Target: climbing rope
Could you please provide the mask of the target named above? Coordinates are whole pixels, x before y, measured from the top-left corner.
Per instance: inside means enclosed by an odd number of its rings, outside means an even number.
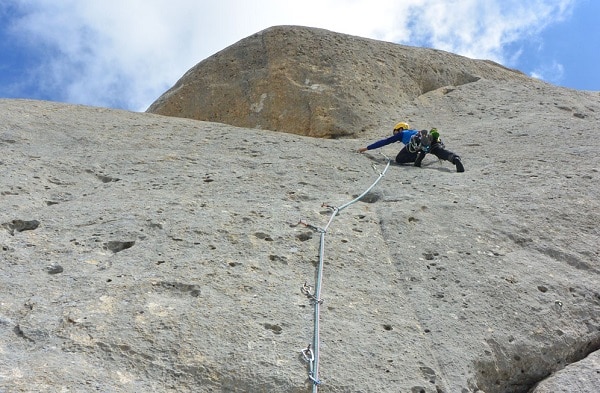
[[[329,208],[332,212],[330,218],[325,227],[321,228],[307,223],[301,220],[299,223],[320,233],[319,260],[316,277],[316,283],[314,288],[305,282],[301,289],[302,294],[308,297],[314,307],[314,319],[313,340],[312,344],[308,344],[307,348],[301,350],[302,357],[309,363],[308,379],[313,383],[313,393],[318,392],[318,387],[322,382],[319,378],[319,347],[320,339],[319,332],[320,310],[323,300],[320,296],[321,292],[323,271],[325,244],[325,236],[328,229],[339,212],[357,202],[370,192],[383,177],[389,167],[391,162],[390,158],[381,153],[386,158],[387,163],[383,171],[379,172],[379,175],[372,185],[356,198],[338,207],[323,204],[322,206]],[[372,169],[377,170],[374,164]]]

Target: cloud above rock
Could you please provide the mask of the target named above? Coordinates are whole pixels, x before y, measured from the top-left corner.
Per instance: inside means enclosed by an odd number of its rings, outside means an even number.
[[[533,36],[550,24],[569,16],[575,0],[489,1],[409,0],[401,2],[390,0],[369,1],[313,0],[291,3],[268,0],[252,2],[226,0],[216,3],[191,0],[147,0],[88,2],[65,0],[60,2],[23,0],[15,3],[0,5],[0,14],[9,15],[9,23],[4,28],[18,45],[26,45],[34,59],[19,84],[19,89],[32,91],[31,95],[42,96],[58,91],[54,100],[142,111],[196,63],[245,37],[271,26],[289,24],[324,28],[338,32],[410,45],[432,47],[475,58],[491,59],[509,66],[519,58],[518,41]]]

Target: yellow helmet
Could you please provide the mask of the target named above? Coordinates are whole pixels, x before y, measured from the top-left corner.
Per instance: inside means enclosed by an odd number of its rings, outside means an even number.
[[[394,127],[394,131],[401,130],[405,130],[410,129],[410,127],[408,123],[404,122],[398,122]]]

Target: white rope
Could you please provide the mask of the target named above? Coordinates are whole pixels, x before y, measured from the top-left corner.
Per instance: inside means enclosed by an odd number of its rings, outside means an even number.
[[[390,158],[381,153],[386,158],[387,163],[383,171],[379,173],[379,176],[375,182],[361,194],[357,197],[349,202],[339,207],[327,206],[332,210],[332,214],[326,226],[323,228],[312,226],[301,221],[301,223],[319,232],[320,234],[319,259],[314,295],[311,291],[312,287],[304,283],[301,292],[313,300],[314,310],[314,320],[313,341],[312,346],[309,344],[307,348],[302,351],[303,356],[309,364],[309,378],[313,384],[313,393],[317,393],[318,386],[323,382],[319,380],[319,349],[320,337],[319,332],[320,308],[323,301],[320,296],[321,292],[323,271],[325,242],[325,235],[335,216],[342,210],[361,200],[366,194],[372,190],[383,177],[389,167],[391,162]]]

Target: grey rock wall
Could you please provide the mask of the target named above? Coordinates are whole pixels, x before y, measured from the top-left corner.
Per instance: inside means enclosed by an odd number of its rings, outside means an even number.
[[[0,391],[207,392],[309,392],[312,387],[301,351],[313,340],[313,306],[301,290],[304,283],[314,286],[321,235],[299,221],[323,228],[332,213],[323,203],[339,207],[369,188],[385,165],[385,158],[376,151],[361,155],[355,149],[389,133],[388,126],[358,139],[331,140],[148,114],[36,101],[0,100],[0,166],[2,173],[0,191]],[[591,137],[600,119],[599,93],[571,91],[534,81],[502,83],[483,79],[469,84],[431,91],[397,108],[404,118],[421,128],[438,126],[447,147],[461,155],[467,170],[459,175],[451,164],[427,157],[422,168],[392,165],[368,197],[338,214],[326,233],[320,326],[320,392],[506,392],[549,391],[546,386],[579,387],[586,393],[599,382],[595,357],[600,344],[598,139]],[[386,146],[381,152],[393,157],[400,146]]]
[[[600,351],[596,351],[584,359],[568,366],[558,372],[540,383],[533,391],[533,393],[556,393],[579,392],[593,392],[598,390],[600,378]]]

